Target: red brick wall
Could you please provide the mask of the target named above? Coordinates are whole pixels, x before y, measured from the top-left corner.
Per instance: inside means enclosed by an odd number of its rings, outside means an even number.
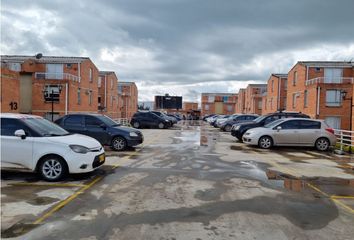
[[[104,114],[114,119],[119,118],[118,109],[118,93],[117,84],[118,80],[115,74],[113,72],[111,73],[104,73],[100,74],[101,80],[101,87],[98,88],[99,95],[101,98],[101,107],[102,107],[106,108],[102,111],[98,112]],[[105,104],[106,101],[106,106]]]
[[[6,68],[1,68],[1,79],[0,84],[1,92],[0,96],[1,104],[1,112],[8,112],[15,113],[19,112],[20,96],[19,83],[19,74]]]
[[[236,112],[236,108],[237,94],[231,95],[222,95],[224,94],[216,95],[211,95],[214,96],[214,102],[209,102],[209,95],[205,94],[202,94],[201,104],[201,114],[202,116],[210,114],[215,114],[217,109],[216,108],[216,104],[214,103],[222,103],[222,113],[220,114],[226,114],[228,115],[233,114]],[[228,97],[226,102],[224,102],[224,96]],[[206,106],[208,106],[208,109],[206,109]]]
[[[261,88],[250,85],[248,85],[245,91],[245,112],[243,113],[253,114],[257,114],[261,115],[262,113],[262,105],[261,105],[259,109],[259,100],[262,104],[262,98]]]
[[[137,104],[138,106],[138,90],[136,84],[132,82],[128,85],[126,85],[122,86],[122,94],[119,95],[119,101],[118,105],[120,113],[118,115],[122,118],[126,118],[130,119],[133,115],[135,113],[138,111]]]
[[[279,110],[284,109],[285,109],[286,103],[285,105],[286,97],[286,90],[285,86],[287,79],[285,78],[281,78],[274,75],[271,75],[267,82],[267,94],[266,98],[263,98],[263,105],[262,114],[272,113]]]

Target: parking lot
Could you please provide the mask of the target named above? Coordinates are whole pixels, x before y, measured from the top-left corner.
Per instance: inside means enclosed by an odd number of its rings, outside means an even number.
[[[146,141],[142,145],[124,152],[114,152],[106,149],[106,162],[103,167],[90,174],[72,175],[64,181],[53,183],[43,182],[35,174],[27,173],[2,172],[1,199],[2,223],[1,230],[3,238],[33,239],[198,239],[351,239],[354,235],[354,158],[348,155],[336,155],[331,152],[318,152],[311,148],[275,148],[265,150],[239,143],[228,133],[222,132],[200,121],[185,121],[170,129],[142,129]]]

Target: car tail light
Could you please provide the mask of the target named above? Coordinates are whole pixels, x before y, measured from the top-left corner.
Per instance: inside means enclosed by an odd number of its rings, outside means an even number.
[[[332,128],[326,128],[325,130],[333,134],[334,134],[334,129]]]

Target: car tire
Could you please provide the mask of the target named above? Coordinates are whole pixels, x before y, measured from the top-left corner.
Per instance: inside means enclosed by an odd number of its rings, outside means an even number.
[[[223,130],[227,132],[230,132],[232,127],[231,125],[226,125]]]
[[[330,145],[330,143],[328,139],[323,137],[318,139],[317,139],[315,143],[315,148],[320,151],[327,151],[329,149]]]
[[[267,136],[263,136],[259,139],[258,144],[258,146],[263,149],[268,149],[272,147],[273,145],[273,141],[271,137]]]
[[[165,124],[161,122],[158,124],[158,128],[161,129],[165,128]]]
[[[42,178],[47,181],[53,182],[58,181],[67,175],[68,171],[68,168],[65,161],[61,158],[58,156],[52,155],[44,158],[39,164],[38,171]]]
[[[140,128],[140,123],[136,121],[134,122],[133,122],[132,126],[135,128]]]
[[[111,148],[115,151],[121,151],[125,149],[126,149],[127,145],[127,142],[125,138],[119,136],[112,138]]]

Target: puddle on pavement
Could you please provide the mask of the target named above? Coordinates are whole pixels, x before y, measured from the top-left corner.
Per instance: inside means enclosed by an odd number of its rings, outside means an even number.
[[[32,205],[46,205],[56,202],[61,200],[57,198],[45,197],[38,197],[36,198],[30,199],[26,201],[28,203]]]
[[[12,238],[20,236],[25,234],[37,227],[38,225],[33,224],[17,223],[5,230],[1,231],[1,237],[4,238]]]
[[[354,179],[327,178],[321,177],[302,178],[298,178],[279,172],[271,170],[267,170],[266,174],[269,180],[272,181],[282,182],[284,188],[296,192],[301,192],[310,189],[309,184],[310,184],[318,188],[322,191],[329,195],[342,196],[346,197],[347,196],[354,196]]]

